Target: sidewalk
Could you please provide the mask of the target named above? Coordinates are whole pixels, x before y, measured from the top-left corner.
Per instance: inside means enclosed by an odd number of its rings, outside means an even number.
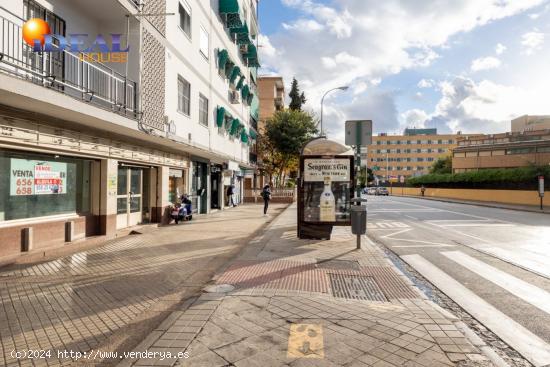
[[[346,227],[335,228],[331,241],[297,240],[296,235],[296,206],[292,205],[272,222],[263,235],[256,238],[221,272],[214,279],[210,292],[189,301],[182,309],[172,313],[134,352],[169,353],[173,356],[180,352],[187,353],[179,358],[136,358],[123,360],[119,366],[247,366],[452,366],[492,366],[491,362],[470,341],[460,329],[464,325],[450,314],[429,301],[396,269],[376,246],[364,240],[364,250],[355,250],[355,238]]]
[[[449,198],[445,198],[410,195],[393,195],[396,197],[414,198],[421,199],[460,204],[480,206],[503,209],[530,212],[539,213],[550,214],[550,207],[545,207],[541,211],[539,206],[521,205],[500,203],[496,202],[473,201],[467,200],[461,200]]]
[[[49,261],[32,264],[15,264],[0,269],[0,366],[114,365],[121,360],[114,360],[102,353],[126,351],[138,344],[186,299],[195,295],[208,283],[214,274],[237,254],[261,228],[271,221],[273,217],[262,217],[262,205],[244,205],[221,212],[197,217],[190,222],[158,228],[150,228],[142,233],[111,240],[98,247]],[[39,351],[50,351],[49,355],[31,358],[15,358],[28,350]],[[270,211],[278,213],[287,206],[274,204]],[[66,356],[63,352],[83,353],[81,358]]]

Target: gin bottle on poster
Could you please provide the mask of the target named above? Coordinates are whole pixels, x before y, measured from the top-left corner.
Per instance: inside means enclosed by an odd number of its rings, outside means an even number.
[[[331,185],[331,181],[330,177],[324,177],[324,189],[321,195],[320,202],[320,222],[334,222],[336,218],[335,211],[335,197],[332,191]]]

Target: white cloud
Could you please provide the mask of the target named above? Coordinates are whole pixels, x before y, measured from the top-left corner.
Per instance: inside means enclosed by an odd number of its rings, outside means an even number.
[[[421,128],[425,127],[424,124],[428,119],[428,115],[425,111],[418,109],[412,109],[408,110],[401,114],[401,116],[406,123],[406,127],[412,127]]]
[[[487,132],[491,133],[509,131],[511,119],[524,114],[537,114],[547,112],[547,104],[543,93],[533,90],[527,91],[517,87],[502,85],[486,80],[477,83],[470,78],[458,77],[453,80],[440,83],[440,88],[442,95],[434,111],[424,123],[428,127],[436,127],[441,131],[461,131],[467,133],[474,133]]]
[[[495,47],[495,52],[497,55],[501,55],[502,54],[506,51],[507,47],[504,45],[500,43],[498,43]]]
[[[430,88],[434,87],[435,83],[434,80],[430,79],[422,79],[418,82],[417,86],[420,88]]]
[[[288,30],[297,30],[303,32],[315,32],[320,31],[324,29],[324,26],[316,21],[311,19],[300,19],[291,24],[286,23],[282,23],[283,28],[287,29]]]
[[[261,34],[258,37],[258,45],[260,46],[262,54],[267,57],[271,58],[277,56],[279,54],[275,48],[272,44],[268,36]]]
[[[544,43],[545,37],[544,33],[536,31],[532,31],[522,35],[522,41],[521,43],[524,48],[524,53],[527,55],[531,55],[536,51],[541,49]]]
[[[317,0],[282,0],[283,4],[293,8],[297,21],[290,22],[277,33],[270,35],[270,40],[278,54],[271,57],[260,47],[262,65],[273,67],[288,81],[295,75],[308,99],[308,105],[318,111],[320,99],[326,90],[341,85],[352,85],[358,81],[382,80],[387,77],[411,69],[419,70],[435,63],[443,46],[454,47],[451,37],[461,34],[495,21],[528,11],[532,11],[548,0],[460,0],[434,0],[414,1],[392,0],[333,0],[324,4]],[[379,109],[389,112],[387,98],[372,100],[371,108],[377,109],[375,102],[385,103]],[[374,89],[365,91],[367,95],[373,93]],[[345,108],[334,104],[334,109]],[[314,22],[300,23],[305,19]],[[299,29],[300,24],[308,30]],[[306,79],[311,87],[304,85]],[[391,116],[392,122],[398,118]],[[355,103],[361,103],[359,98]]]
[[[501,62],[502,61],[497,58],[490,56],[489,57],[485,57],[476,59],[472,61],[471,66],[471,70],[474,72],[493,69],[499,68],[501,66]]]

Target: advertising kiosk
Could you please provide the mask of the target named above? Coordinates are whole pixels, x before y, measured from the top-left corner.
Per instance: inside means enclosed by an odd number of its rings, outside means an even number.
[[[302,239],[330,239],[333,226],[351,226],[351,201],[354,190],[354,159],[353,152],[347,147],[339,143],[320,137],[309,142],[303,147],[300,159],[300,169],[298,185],[298,237]]]

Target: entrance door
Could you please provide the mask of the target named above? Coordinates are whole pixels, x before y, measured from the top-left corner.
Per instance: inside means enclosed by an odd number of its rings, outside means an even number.
[[[142,223],[143,215],[143,169],[134,167],[119,167],[118,172],[117,195],[117,229],[133,226]]]
[[[219,191],[221,176],[220,172],[212,172],[211,175],[211,208],[214,209],[220,209],[220,195]]]

